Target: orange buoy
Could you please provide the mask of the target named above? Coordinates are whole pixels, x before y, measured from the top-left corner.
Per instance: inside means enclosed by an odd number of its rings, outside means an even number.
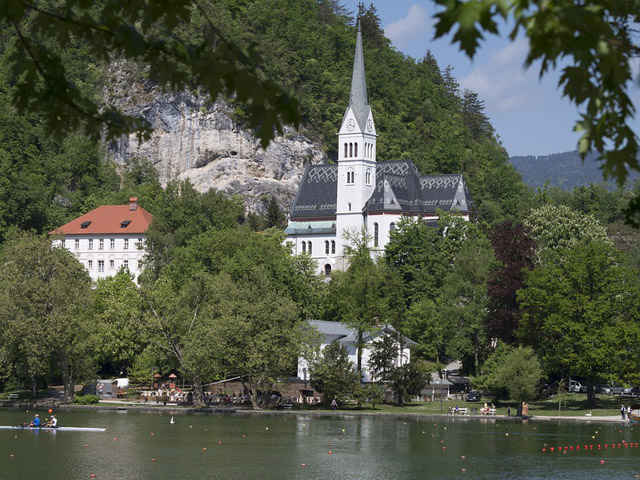
[[[243,433],[242,438],[246,438],[246,437]]]
[[[462,473],[466,473],[466,469],[464,468],[462,468],[461,471]]]
[[[114,442],[117,441],[117,437],[114,437],[113,440]]]
[[[333,453],[331,450],[327,453],[330,455],[334,454]]]
[[[463,455],[461,457],[462,460],[465,460],[466,457]]]
[[[542,448],[542,452],[546,452],[546,448]]]
[[[157,459],[153,458],[151,459],[152,463],[155,462],[157,461],[155,460]]]
[[[97,476],[95,474],[91,474],[90,476],[91,478],[95,478]]]
[[[205,451],[208,449],[205,447],[203,447],[202,450]]]
[[[88,448],[88,445],[86,444],[84,444],[84,448]]]
[[[445,445],[444,447],[443,445],[442,450],[445,451],[446,449]]]
[[[553,452],[554,451],[554,447],[550,447],[550,451]]]
[[[48,412],[50,414],[52,414],[53,410],[51,409],[49,409]]]
[[[218,441],[218,444],[221,445],[222,443],[222,441]]]
[[[604,460],[600,460],[600,464],[604,464],[605,463]]]
[[[149,435],[154,436],[154,433],[152,432],[149,433],[151,434]]]
[[[10,456],[9,454],[10,458],[14,458],[14,454],[10,454]]]
[[[301,466],[301,467],[305,468],[303,467],[306,467],[306,464],[302,463]]]

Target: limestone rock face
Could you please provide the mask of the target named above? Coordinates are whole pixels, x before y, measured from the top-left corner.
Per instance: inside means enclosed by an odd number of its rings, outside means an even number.
[[[122,97],[121,107],[126,113],[143,116],[150,122],[154,129],[151,140],[141,143],[132,135],[110,143],[107,148],[119,164],[123,164],[128,158],[135,157],[148,160],[155,166],[163,184],[175,179],[189,179],[198,191],[205,192],[212,188],[230,195],[240,195],[244,198],[247,211],[259,213],[263,211],[265,205],[264,198],[274,195],[285,212],[289,209],[306,165],[323,162],[325,158],[321,148],[303,135],[290,129],[273,141],[264,151],[255,137],[248,131],[241,128],[232,118],[232,109],[225,101],[216,101],[213,105],[204,98],[188,93],[164,93],[150,89],[146,91],[132,92]]]

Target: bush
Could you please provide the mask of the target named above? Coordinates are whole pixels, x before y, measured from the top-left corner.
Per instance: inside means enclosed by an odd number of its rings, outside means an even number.
[[[99,403],[99,398],[97,395],[93,395],[89,394],[90,395],[76,395],[74,398],[73,403],[82,405],[86,405],[95,404]]]

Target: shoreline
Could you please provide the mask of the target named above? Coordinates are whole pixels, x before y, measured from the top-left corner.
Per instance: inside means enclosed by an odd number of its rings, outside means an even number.
[[[198,413],[225,415],[262,415],[281,416],[285,415],[306,416],[342,417],[346,416],[361,417],[393,417],[401,419],[411,419],[448,420],[494,422],[499,420],[504,421],[560,422],[564,421],[596,423],[608,423],[630,425],[630,421],[617,416],[589,416],[531,415],[525,418],[516,416],[496,415],[458,415],[431,413],[367,411],[330,410],[256,410],[245,408],[212,407],[196,408],[174,405],[143,405],[124,402],[103,402],[91,405],[65,404],[53,405],[49,402],[40,404],[5,404],[0,406],[3,409],[14,410],[27,407],[31,409],[44,408],[54,408],[60,411],[89,410],[100,411],[135,411],[153,413],[165,413],[173,415],[179,414]]]

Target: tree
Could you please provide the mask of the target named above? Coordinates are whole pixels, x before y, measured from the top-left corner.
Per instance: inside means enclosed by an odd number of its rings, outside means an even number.
[[[399,354],[399,346],[397,341],[391,335],[385,334],[370,343],[370,352],[368,365],[372,380],[387,382],[390,378],[392,372],[396,365]]]
[[[150,126],[144,118],[125,115],[113,105],[102,104],[86,91],[68,70],[63,53],[72,42],[81,42],[88,54],[101,62],[109,63],[118,58],[144,63],[145,74],[151,82],[178,90],[193,87],[202,89],[213,99],[222,94],[233,96],[243,107],[246,121],[266,147],[275,132],[282,133],[282,123],[299,124],[298,103],[280,87],[263,78],[259,71],[260,59],[253,49],[244,51],[224,36],[209,17],[210,9],[195,1],[178,2],[160,0],[123,3],[116,0],[103,0],[97,3],[65,0],[55,5],[39,0],[32,2],[17,0],[0,7],[0,21],[12,29],[12,77],[17,80],[13,93],[14,103],[21,113],[37,111],[42,114],[50,131],[61,136],[70,129],[83,128],[95,141],[104,133],[109,140],[134,131],[142,138],[150,138]],[[198,17],[203,24],[198,41],[179,35],[180,27],[193,17]]]
[[[538,258],[540,258],[546,250],[554,250],[571,247],[584,239],[610,244],[606,231],[592,215],[581,214],[564,205],[543,205],[532,212],[525,220],[525,226],[529,228],[531,237],[536,241]]]
[[[428,378],[427,373],[421,370],[419,363],[414,360],[403,365],[398,366],[392,370],[389,383],[391,388],[394,392],[398,402],[401,406],[405,402],[405,398],[411,395],[419,394],[426,383]]]
[[[141,354],[145,344],[145,335],[141,329],[142,301],[139,290],[128,271],[120,270],[116,275],[99,280],[93,293],[93,301],[91,317],[95,323],[95,341],[96,345],[95,356],[99,364],[104,368],[118,371],[123,367],[128,368],[132,366],[136,357]]]
[[[384,285],[384,278],[380,269],[372,259],[370,250],[368,246],[369,239],[365,232],[361,232],[351,237],[351,242],[345,248],[345,254],[349,260],[349,266],[345,272],[333,275],[331,289],[339,319],[356,331],[357,359],[356,369],[361,380],[362,364],[362,352],[365,345],[364,336],[375,329],[378,322],[384,321],[387,310],[387,303],[380,293]]]
[[[86,378],[92,370],[89,319],[85,316],[90,306],[90,295],[91,282],[88,274],[82,265],[64,247],[52,247],[50,239],[23,232],[8,240],[4,247],[0,261],[0,312],[3,358],[5,362],[17,362],[31,380],[33,395],[37,378],[49,374],[49,360],[56,366],[52,373],[60,376],[64,389],[64,401],[73,400],[75,382]],[[7,363],[5,369],[13,364]]]
[[[523,286],[526,273],[533,268],[533,259],[535,248],[535,243],[529,235],[528,229],[521,223],[504,222],[496,227],[491,234],[491,242],[493,251],[497,261],[491,268],[488,281],[489,311],[487,318],[487,326],[488,334],[493,338],[498,338],[509,344],[513,344],[516,339],[516,333],[519,325],[520,311],[517,301],[517,293]]]
[[[477,234],[468,238],[462,246],[455,259],[454,269],[445,278],[442,293],[438,300],[438,304],[441,310],[440,316],[449,332],[449,338],[447,344],[447,353],[452,357],[461,359],[466,368],[477,374],[488,345],[488,339],[485,328],[488,306],[487,283],[490,265],[493,261],[493,255],[488,240],[482,234]]]
[[[528,347],[517,347],[513,348],[498,348],[487,360],[484,366],[484,371],[481,377],[474,379],[474,386],[497,393],[502,390],[506,391],[510,399],[517,401],[519,405],[525,401],[529,401],[535,398],[537,386],[542,374],[541,365],[532,348]]]
[[[640,55],[635,26],[640,20],[640,2],[636,0],[626,1],[612,0],[608,2],[589,0],[585,2],[565,1],[551,4],[542,0],[504,2],[499,0],[472,0],[466,1],[436,0],[444,9],[436,15],[436,39],[457,27],[453,39],[468,56],[473,57],[485,32],[498,34],[497,17],[513,19],[514,26],[509,36],[513,41],[522,29],[528,38],[529,52],[525,62],[527,67],[540,60],[540,76],[555,66],[560,59],[569,64],[563,68],[559,82],[564,94],[581,110],[580,120],[576,122],[575,131],[584,132],[578,143],[578,150],[583,157],[594,150],[600,153],[605,161],[603,171],[605,177],[614,177],[619,185],[623,184],[630,169],[640,170],[638,159],[638,137],[629,124],[636,111],[629,94],[633,84],[632,59]],[[638,222],[632,217],[640,211],[640,194],[632,200],[627,208],[627,220]]]
[[[633,318],[627,298],[627,290],[634,292],[636,282],[620,264],[620,255],[609,244],[584,240],[571,248],[553,252],[547,261],[533,269],[527,277],[524,288],[518,294],[518,300],[523,311],[518,337],[522,342],[533,347],[541,361],[546,373],[566,374],[587,379],[587,398],[589,406],[595,406],[596,400],[593,386],[599,378],[616,379],[621,371],[619,363],[622,353],[620,333],[629,327],[627,318]]]
[[[356,386],[360,381],[352,363],[348,358],[348,354],[345,347],[335,341],[325,347],[321,354],[314,359],[310,365],[310,376],[311,386],[323,395],[323,401],[327,406],[335,397],[337,401],[344,402],[348,397]]]

